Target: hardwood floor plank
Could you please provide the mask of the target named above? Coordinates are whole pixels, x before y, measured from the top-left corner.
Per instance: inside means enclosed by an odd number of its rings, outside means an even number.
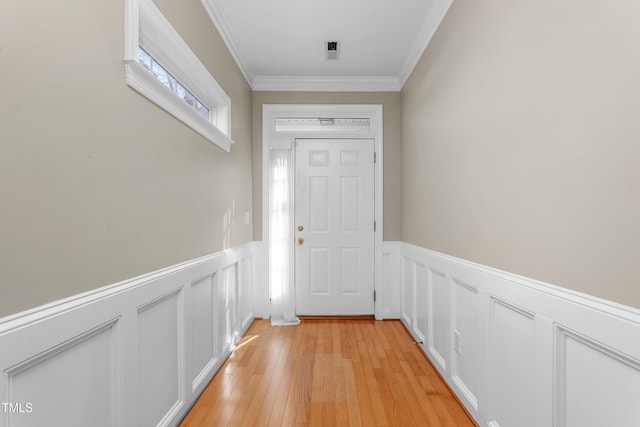
[[[394,426],[450,426],[463,427],[476,425],[469,417],[399,321],[376,321],[368,319],[322,319],[303,319],[300,325],[288,327],[271,327],[269,320],[256,320],[229,358],[208,385],[200,398],[182,422],[182,426]]]
[[[349,358],[343,358],[345,389],[349,426],[358,426],[362,425],[362,418],[359,410],[360,406],[357,391],[356,383],[353,366],[353,361]]]

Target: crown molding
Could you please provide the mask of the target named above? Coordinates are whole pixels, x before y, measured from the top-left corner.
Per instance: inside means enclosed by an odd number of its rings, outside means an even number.
[[[230,28],[226,22],[224,13],[216,0],[201,0],[202,4],[228,49],[249,86],[252,86],[252,82],[253,76],[247,72],[246,62],[244,61],[237,48]]]
[[[448,11],[454,0],[435,0],[412,46],[410,46],[406,61],[398,76],[398,80],[401,88],[402,88],[420,59],[438,28]]]
[[[336,76],[337,77],[325,76],[256,76],[252,85],[254,91],[308,91],[331,92],[396,92],[400,91],[402,87],[397,77],[380,77]]]
[[[395,92],[401,90],[414,69],[454,0],[435,0],[415,41],[409,48],[407,59],[398,76],[370,77],[359,76],[349,77],[314,76],[272,76],[256,75],[252,72],[236,46],[232,32],[225,18],[224,12],[216,0],[200,0],[245,79],[253,91],[320,91],[353,92],[384,91]]]

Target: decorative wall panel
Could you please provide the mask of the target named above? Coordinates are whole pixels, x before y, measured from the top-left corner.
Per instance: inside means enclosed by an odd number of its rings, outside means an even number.
[[[621,352],[565,328],[557,325],[556,370],[557,374],[555,388],[556,425],[564,427],[603,426],[631,427],[640,425],[640,408],[638,404],[640,397],[640,361]]]
[[[173,412],[177,411],[182,404],[183,391],[181,374],[182,370],[182,320],[179,307],[180,303],[180,288],[170,294],[146,304],[138,310],[138,382],[138,397],[139,415],[138,422],[142,425],[157,425]]]
[[[15,412],[2,409],[3,417],[8,417],[9,426],[40,426],[51,425],[53,419],[59,425],[117,426],[119,417],[117,411],[119,366],[116,359],[114,326],[117,322],[113,321],[85,333],[7,369],[8,389],[8,398],[5,402],[19,405]],[[101,383],[101,387],[94,386]]]
[[[211,275],[199,280],[191,285],[191,298],[192,310],[191,333],[193,337],[198,337],[198,339],[192,340],[191,351],[191,380],[192,390],[196,388],[202,381],[207,372],[208,365],[215,361],[214,342],[214,317],[215,313],[214,308],[214,287],[215,275]]]
[[[398,283],[395,297],[388,297],[386,311],[393,312],[393,301],[400,300],[401,319],[417,341],[426,338],[427,346],[422,348],[479,425],[494,427],[525,426],[588,427],[640,425],[640,339],[640,310],[596,298],[401,242],[386,245],[389,260],[386,284]],[[425,304],[422,286],[425,271],[428,279],[428,290]]]
[[[438,270],[429,268],[429,303],[427,316],[429,320],[429,333],[427,338],[428,346],[428,350],[443,370],[447,371],[450,349],[449,351],[450,335],[450,291],[448,281],[446,274]]]
[[[479,317],[478,304],[479,306],[478,289],[454,278],[452,294],[453,298],[452,328],[453,334],[452,373],[453,380],[469,402],[477,409],[477,396],[479,388],[479,380],[480,365],[478,356],[481,348],[479,344],[479,326],[477,321]]]
[[[8,404],[0,406],[0,427],[58,425],[73,427],[100,426],[176,425],[195,401],[252,321],[252,294],[254,273],[252,260],[257,248],[253,243],[174,266],[12,316],[0,320],[0,402]]]

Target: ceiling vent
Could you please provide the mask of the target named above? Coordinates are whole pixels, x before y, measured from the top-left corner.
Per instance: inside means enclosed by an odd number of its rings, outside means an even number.
[[[339,58],[339,49],[340,43],[337,41],[327,41],[326,44],[326,56],[327,60],[338,60]]]

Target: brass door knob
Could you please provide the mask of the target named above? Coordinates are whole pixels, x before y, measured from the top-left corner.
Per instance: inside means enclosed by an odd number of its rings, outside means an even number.
[[[298,240],[297,239],[299,245],[303,245],[304,241],[305,240],[301,237],[299,237]]]

